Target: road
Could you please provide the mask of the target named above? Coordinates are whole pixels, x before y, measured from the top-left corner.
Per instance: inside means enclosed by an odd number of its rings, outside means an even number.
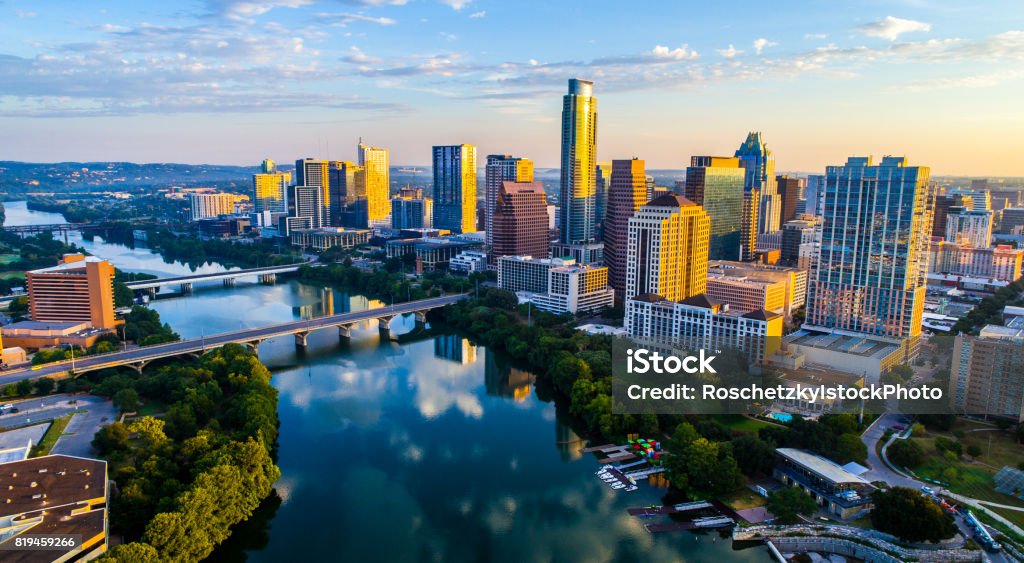
[[[79,373],[192,353],[201,353],[228,343],[261,342],[271,338],[359,322],[384,316],[406,314],[446,306],[465,298],[467,294],[457,294],[404,303],[358,312],[352,312],[306,320],[296,320],[278,324],[211,335],[199,338],[98,355],[82,357],[73,361],[56,362],[42,365],[39,369],[24,368],[0,372],[0,385],[47,376],[62,376],[73,370]]]
[[[89,395],[73,395],[61,394],[13,402],[19,413],[0,416],[1,428],[13,428],[52,420],[70,414],[74,415],[52,449],[50,453],[72,455],[82,457],[95,457],[96,453],[91,446],[92,439],[101,426],[113,421],[116,416],[116,410],[111,401],[105,398]]]

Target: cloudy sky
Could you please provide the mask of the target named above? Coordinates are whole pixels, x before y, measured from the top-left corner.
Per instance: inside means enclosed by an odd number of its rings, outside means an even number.
[[[852,154],[903,154],[941,174],[1024,176],[1021,133],[1024,126],[1024,7],[1019,0],[925,0],[670,2],[487,0],[213,0],[186,2],[0,0],[0,160],[111,160],[251,164],[267,156],[283,162],[307,156],[353,159],[358,138],[391,149],[394,164],[427,164],[433,144],[473,143],[482,155],[501,152],[530,157],[541,167],[557,166],[561,101],[569,77],[593,79],[599,102],[599,158],[641,157],[653,168],[681,168],[693,154],[730,154],[750,130],[762,130],[781,171],[817,171]]]

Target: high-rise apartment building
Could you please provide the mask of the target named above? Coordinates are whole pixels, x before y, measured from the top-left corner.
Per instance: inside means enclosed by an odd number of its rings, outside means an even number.
[[[989,280],[997,280],[1007,284],[1016,281],[1022,275],[1022,259],[1024,259],[1024,249],[1016,249],[1008,245],[1000,245],[993,247],[977,247],[948,242],[933,237],[930,246],[929,272],[943,276],[974,278]]]
[[[102,329],[115,328],[119,323],[115,319],[113,293],[114,267],[107,261],[96,257],[79,254],[66,254],[57,266],[26,272],[29,312],[32,320],[42,322],[88,322],[92,327]]]
[[[807,214],[807,218],[788,221],[782,226],[781,249],[780,259],[787,265],[794,265],[801,269],[808,269],[815,255],[816,245],[816,233],[817,219],[813,216]]]
[[[364,191],[367,202],[367,222],[369,227],[381,227],[388,226],[390,222],[389,216],[391,211],[390,196],[390,184],[389,155],[388,150],[363,144],[361,139],[357,147],[358,164],[362,167],[364,175]]]
[[[595,220],[597,227],[597,234],[599,239],[603,234],[603,229],[607,216],[609,192],[611,185],[611,180],[612,162],[599,162],[596,167],[595,176],[596,195],[595,198]]]
[[[806,185],[804,194],[805,204],[804,213],[814,215],[820,215],[821,194],[824,189],[825,179],[824,175],[816,174],[818,175],[809,175],[806,180]]]
[[[492,232],[489,262],[494,265],[499,257],[509,255],[524,255],[540,257],[546,257],[548,251],[547,208],[545,193],[542,185],[538,182],[518,182],[504,181],[498,191],[494,204],[491,227]]]
[[[757,234],[773,233],[779,230],[781,214],[781,203],[776,184],[775,165],[774,157],[764,141],[760,132],[751,132],[735,153],[735,157],[740,158],[740,164],[745,170],[744,188],[748,192],[755,189],[759,191],[760,196],[757,215],[758,219]]]
[[[366,173],[365,168],[350,161],[329,161],[329,198],[330,218],[329,225],[364,229],[369,227],[369,215],[366,191]]]
[[[948,394],[951,406],[956,413],[1005,420],[1015,423],[1024,422],[1024,364],[1024,329],[989,325],[982,329],[979,336],[958,335],[953,346],[953,362],[949,384]]]
[[[945,239],[949,242],[981,248],[988,248],[992,242],[993,220],[993,212],[989,210],[979,210],[951,207],[948,211],[946,217],[946,226]]]
[[[785,175],[780,175],[776,177],[776,184],[779,195],[781,212],[780,224],[796,219],[798,202],[804,197],[804,188],[805,180],[801,178]]]
[[[288,209],[289,217],[300,220],[291,224],[295,227],[317,229],[327,226],[324,222],[323,211],[325,207],[323,203],[323,190],[321,186],[314,186],[297,185],[289,187]]]
[[[433,218],[433,210],[432,199],[423,197],[423,190],[419,188],[406,188],[400,188],[398,195],[391,200],[392,206],[391,218],[392,228],[398,230],[407,229],[431,228]]]
[[[499,190],[504,182],[528,183],[533,182],[533,162],[529,159],[504,155],[488,155],[485,167],[485,220],[483,226],[486,236],[486,241],[489,247],[493,242],[493,216]]]
[[[330,163],[326,160],[321,160],[308,157],[296,161],[295,168],[295,186],[302,186],[317,187],[322,191],[319,199],[320,213],[319,226],[325,226],[331,224],[331,212],[330,205],[331,201],[330,176]]]
[[[445,229],[458,233],[476,232],[476,146],[464,144],[463,145],[433,146],[434,228]]]
[[[740,256],[741,238],[741,229],[744,217],[744,184],[747,172],[741,165],[738,158],[705,156],[693,156],[686,173],[685,197],[700,206],[706,211],[711,220],[711,235],[710,258],[715,259],[737,260]]]
[[[629,226],[630,219],[638,209],[648,201],[645,176],[645,162],[636,158],[629,160],[612,160],[607,199],[607,211],[603,230],[604,250],[604,262],[609,270],[609,283],[616,292],[616,299],[620,301],[625,297]]]
[[[845,165],[827,167],[824,191],[820,249],[810,271],[805,329],[819,331],[871,336],[894,342],[920,336],[928,261],[928,243],[931,224],[932,187],[929,167],[908,167],[905,158],[885,156],[879,165],[873,165],[870,157],[850,157]]]
[[[235,210],[235,203],[240,198],[236,194],[226,193],[196,193],[194,192],[189,194],[190,207],[190,217],[191,221],[198,221],[202,219],[224,215],[233,214]]]
[[[286,200],[287,188],[291,182],[291,172],[279,172],[272,168],[269,172],[265,171],[268,167],[267,162],[272,167],[272,161],[265,160],[262,173],[253,174],[252,179],[254,212],[259,213],[265,212],[278,213],[286,212],[287,204]]]
[[[561,142],[561,178],[559,204],[560,219],[559,224],[561,242],[567,244],[584,244],[595,242],[596,200],[596,173],[597,99],[593,96],[593,82],[576,79],[569,79],[568,92],[563,98]]]
[[[678,194],[670,192],[640,207],[628,221],[628,241],[626,261],[626,279],[625,296],[627,300],[639,295],[654,294],[672,301],[681,301],[689,297],[704,293],[706,288],[711,221],[704,209]]]

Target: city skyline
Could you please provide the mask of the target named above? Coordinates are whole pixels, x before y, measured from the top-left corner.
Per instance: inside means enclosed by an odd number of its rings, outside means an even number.
[[[430,162],[430,146],[463,142],[478,146],[482,154],[516,154],[533,160],[538,168],[558,167],[558,102],[568,78],[594,81],[602,101],[602,133],[596,159],[644,158],[650,169],[682,169],[692,154],[728,154],[747,131],[762,131],[777,158],[777,172],[817,172],[854,154],[897,154],[932,166],[935,175],[1021,176],[1009,139],[1024,123],[1013,99],[1024,77],[1018,68],[1024,52],[1024,17],[1008,2],[992,1],[957,7],[928,2],[775,8],[752,4],[742,18],[723,16],[724,7],[707,6],[698,12],[669,4],[658,7],[658,18],[624,17],[627,7],[610,5],[591,11],[523,3],[509,6],[483,0],[435,2],[315,2],[311,0],[224,1],[191,4],[80,6],[7,2],[0,6],[0,16],[16,22],[1,44],[0,141],[10,148],[5,158],[30,161],[112,161],[256,164],[266,156],[356,160],[349,147],[361,135],[390,150],[392,162],[415,166]],[[493,40],[512,18],[529,22],[536,39],[528,44]],[[624,32],[611,36],[593,31],[612,22]],[[823,142],[821,129],[845,132]]]

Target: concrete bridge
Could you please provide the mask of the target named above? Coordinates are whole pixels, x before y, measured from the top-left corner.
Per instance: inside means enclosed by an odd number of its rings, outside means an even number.
[[[280,266],[273,266],[204,274],[198,274],[129,282],[125,283],[128,288],[135,290],[155,290],[160,287],[177,286],[182,293],[190,293],[195,282],[222,281],[225,286],[232,286],[238,278],[252,276],[257,277],[261,283],[270,284],[275,283],[277,274],[289,273],[297,271],[302,266],[310,263],[304,262]]]
[[[255,351],[263,341],[276,337],[292,335],[298,348],[306,348],[308,334],[319,329],[338,327],[340,338],[350,338],[352,327],[364,321],[377,320],[380,332],[384,335],[388,334],[390,321],[397,316],[415,313],[417,324],[424,323],[426,311],[443,307],[466,298],[468,294],[457,294],[426,299],[357,312],[352,312],[306,320],[296,320],[278,324],[211,335],[193,339],[92,356],[85,356],[78,359],[44,364],[36,369],[26,368],[0,372],[0,385],[27,379],[43,377],[63,377],[72,371],[76,374],[114,367],[127,366],[140,372],[146,365],[155,360],[179,356],[200,355],[211,349],[230,343],[244,344]]]

